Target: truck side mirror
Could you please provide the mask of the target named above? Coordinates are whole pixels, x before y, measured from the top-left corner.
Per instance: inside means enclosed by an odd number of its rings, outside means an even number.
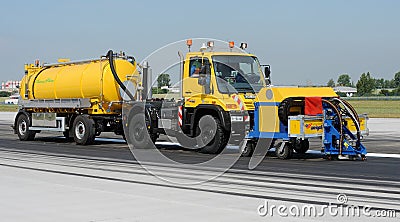
[[[267,80],[267,84],[270,84],[271,83],[270,76],[271,72],[270,67],[269,65],[266,65],[264,69],[264,71],[265,79]]]
[[[198,78],[198,84],[202,86],[206,85],[205,84],[205,76],[204,75],[200,75]]]
[[[200,74],[199,78],[198,79],[198,84],[204,87],[205,91],[205,94],[210,94],[211,91],[210,86],[210,75],[208,74]]]

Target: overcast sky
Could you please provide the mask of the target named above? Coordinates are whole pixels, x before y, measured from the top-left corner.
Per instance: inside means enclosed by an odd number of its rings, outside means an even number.
[[[23,67],[24,63],[31,63],[36,59],[50,63],[55,62],[59,58],[68,58],[78,60],[98,57],[105,54],[108,49],[123,50],[134,56],[140,61],[157,49],[169,43],[192,37],[199,37],[248,42],[249,46],[248,51],[257,55],[263,64],[271,64],[273,84],[325,84],[331,78],[337,79],[338,74],[348,73],[355,83],[363,72],[370,71],[374,77],[392,79],[395,73],[400,70],[400,0],[337,0],[325,1],[321,0],[265,1],[159,1],[90,1],[70,1],[37,1],[4,1],[0,9],[0,59],[1,63],[0,80],[20,79],[24,72]]]

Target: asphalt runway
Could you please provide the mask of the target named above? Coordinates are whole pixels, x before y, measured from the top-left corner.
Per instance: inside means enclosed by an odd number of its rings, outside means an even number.
[[[173,164],[149,158],[136,160],[122,139],[111,134],[103,134],[92,146],[79,146],[67,141],[58,134],[50,133],[37,134],[35,141],[24,142],[18,140],[10,128],[14,113],[0,113],[0,197],[0,215],[2,221],[150,221],[158,220],[169,221],[243,221],[292,220],[296,218],[279,215],[260,216],[259,210],[266,209],[261,205],[267,201],[269,205],[302,206],[309,204],[320,206],[339,204],[337,198],[339,194],[346,196],[345,206],[371,207],[372,215],[359,217],[341,216],[340,220],[375,220],[379,216],[377,212],[395,212],[395,217],[400,219],[400,151],[399,147],[400,137],[397,132],[400,127],[400,119],[373,119],[369,121],[370,134],[363,142],[370,154],[367,161],[327,161],[317,152],[310,151],[304,155],[296,155],[290,160],[279,160],[270,152],[254,170],[249,170],[248,165],[251,158],[239,158],[229,170],[224,168],[234,154],[224,154],[219,162],[203,166],[198,164],[216,157],[182,149],[178,146],[161,141],[157,146],[161,154],[181,164]],[[321,220],[320,216],[302,216],[295,219],[312,220]],[[311,149],[316,151],[320,149],[320,143],[313,140]],[[335,220],[339,217],[325,214],[323,220]],[[145,156],[150,151],[143,150],[139,152]]]

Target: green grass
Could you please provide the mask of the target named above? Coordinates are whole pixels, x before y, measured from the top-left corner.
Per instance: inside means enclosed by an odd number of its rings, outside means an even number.
[[[0,112],[17,112],[18,110],[18,105],[6,105],[2,104],[1,106],[0,104]]]
[[[358,114],[367,113],[369,117],[376,118],[400,118],[400,102],[399,100],[395,101],[389,101],[369,100],[349,100],[349,103],[354,106]]]
[[[8,105],[4,104],[4,101],[9,98],[7,97],[0,97],[0,112],[17,112],[18,110],[18,105]]]

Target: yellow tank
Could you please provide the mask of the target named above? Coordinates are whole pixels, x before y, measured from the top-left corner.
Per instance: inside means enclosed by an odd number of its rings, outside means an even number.
[[[81,62],[62,64],[63,63],[42,67],[38,67],[32,64],[26,65],[25,69],[27,73],[22,80],[20,89],[21,99],[58,99],[81,98],[88,98],[92,101],[97,101],[105,106],[110,103],[122,100],[119,91],[120,86],[116,82],[112,73],[107,59],[100,59],[85,62]],[[136,69],[136,62],[132,62],[125,59],[116,59],[114,63],[120,79],[123,82],[129,79],[137,86],[139,75]]]

